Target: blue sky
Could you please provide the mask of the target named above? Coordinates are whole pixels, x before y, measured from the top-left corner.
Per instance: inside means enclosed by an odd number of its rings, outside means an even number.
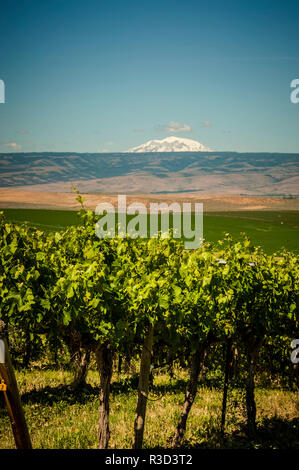
[[[6,104],[0,104],[0,152],[23,151],[119,152],[154,138],[160,139],[172,135],[195,139],[215,150],[299,152],[299,105],[290,102],[290,82],[299,76],[299,1],[230,1],[156,0],[146,1],[56,0],[0,0],[0,77],[6,85]]]

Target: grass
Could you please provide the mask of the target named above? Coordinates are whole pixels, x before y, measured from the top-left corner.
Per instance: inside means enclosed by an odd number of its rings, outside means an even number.
[[[252,241],[253,245],[259,245],[269,254],[279,250],[283,247],[295,253],[299,253],[298,240],[299,218],[299,211],[236,211],[232,212],[208,212],[204,213],[204,225],[203,232],[205,240],[213,242],[217,242],[227,231],[236,240],[240,238],[240,233],[245,233]],[[75,211],[50,210],[26,209],[0,209],[3,210],[7,219],[17,223],[21,223],[26,221],[33,225],[45,230],[60,230],[70,225],[78,224],[79,220]]]
[[[190,414],[184,446],[190,448],[299,448],[299,393],[284,390],[260,388],[256,389],[258,436],[255,441],[249,441],[244,431],[245,421],[245,412],[242,392],[237,389],[230,390],[227,416],[226,436],[221,438],[219,432],[222,394],[220,387],[199,385],[198,394]],[[36,370],[26,371],[22,370],[17,373],[17,380],[19,384],[27,420],[34,448],[79,448],[88,449],[97,448],[97,430],[99,401],[98,394],[98,373],[92,369],[89,373],[87,388],[74,392],[68,387],[72,377],[68,371],[60,370]],[[156,375],[148,403],[144,441],[144,448],[165,448],[169,447],[181,409],[187,377],[185,372],[177,371],[174,379],[163,373]],[[116,373],[113,379],[111,402],[111,433],[110,448],[132,448],[133,440],[133,427],[137,394],[136,381],[124,374],[119,377]],[[0,399],[0,449],[14,448],[14,443],[7,414]]]
[[[251,240],[254,245],[260,246],[269,254],[274,252],[284,247],[285,248],[296,253],[299,252],[298,238],[299,230],[299,211],[282,211],[278,212],[258,211],[238,211],[236,212],[223,212],[207,213],[204,218],[204,237],[209,241],[216,242],[224,232],[229,232],[234,239],[238,239],[243,231]]]
[[[70,225],[75,225],[79,223],[79,220],[76,211],[54,210],[32,209],[0,209],[2,211],[3,211],[7,220],[17,223],[21,223],[28,222],[32,225],[42,229],[47,230],[51,229],[60,230],[65,228]]]

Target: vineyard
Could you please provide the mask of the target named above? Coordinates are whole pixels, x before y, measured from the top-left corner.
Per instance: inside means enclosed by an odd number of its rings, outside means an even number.
[[[236,242],[228,236],[214,244],[205,242],[199,250],[185,250],[183,242],[172,237],[147,239],[113,238],[98,239],[95,234],[96,215],[83,209],[79,213],[81,223],[58,231],[43,231],[25,224],[8,222],[2,212],[0,222],[0,320],[4,321],[12,360],[16,370],[32,374],[38,369],[66,370],[72,375],[71,392],[80,395],[86,389],[89,370],[99,387],[99,402],[97,434],[98,448],[108,448],[112,438],[110,414],[113,375],[130,371],[126,379],[136,393],[135,417],[123,410],[126,432],[131,434],[134,449],[144,448],[144,435],[147,424],[147,410],[155,384],[167,376],[171,381],[179,374],[185,379],[178,416],[174,416],[174,432],[162,445],[176,448],[186,445],[185,437],[192,418],[192,411],[200,391],[199,384],[205,383],[221,391],[221,404],[219,408],[219,439],[225,439],[227,414],[231,396],[243,403],[246,417],[245,430],[248,442],[256,440],[259,434],[255,385],[256,381],[290,392],[298,417],[298,369],[291,361],[291,341],[299,336],[298,296],[299,274],[297,255],[286,250],[269,255],[245,238]],[[163,400],[167,397],[169,386],[163,388]],[[0,402],[0,421],[5,414]],[[294,425],[298,434],[298,419]],[[97,369],[98,380],[93,372]]]

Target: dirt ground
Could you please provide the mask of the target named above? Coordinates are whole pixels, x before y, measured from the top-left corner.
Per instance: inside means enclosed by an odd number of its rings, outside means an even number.
[[[156,195],[139,194],[127,196],[127,204],[134,202],[142,202],[148,207],[151,202],[164,202],[168,203],[175,202],[181,203],[186,202],[192,203],[199,202],[204,203],[204,211],[219,211],[262,210],[274,211],[289,210],[299,210],[299,199],[289,199],[278,197],[243,196],[223,194],[173,193]],[[79,209],[80,205],[76,200],[76,194],[72,193],[51,192],[29,191],[10,189],[0,189],[0,208],[25,208],[48,209],[75,210]],[[83,194],[85,207],[94,210],[97,204],[104,202],[111,202],[117,209],[117,195],[103,194]]]

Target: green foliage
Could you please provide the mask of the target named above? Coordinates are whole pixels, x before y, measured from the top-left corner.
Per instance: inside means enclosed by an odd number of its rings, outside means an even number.
[[[298,334],[298,265],[297,256],[286,251],[269,256],[259,248],[253,247],[247,237],[235,242],[228,236],[216,245],[205,243],[197,250],[185,250],[182,241],[173,238],[137,239],[122,238],[98,239],[95,234],[96,215],[91,211],[86,211],[80,198],[79,226],[71,226],[60,232],[45,232],[29,226],[8,223],[2,213],[0,219],[0,316],[28,347],[18,349],[30,359],[44,348],[57,349],[73,333],[79,334],[84,348],[94,349],[103,343],[110,343],[116,352],[131,356],[139,354],[149,322],[155,326],[155,360],[158,365],[178,355],[187,360],[200,342],[224,344],[229,337],[242,351],[252,341],[261,341],[264,345],[273,344],[277,347],[282,344],[279,338],[284,337],[283,347]],[[218,259],[224,259],[227,264],[220,264]]]
[[[70,359],[73,353],[96,350],[103,345],[109,345],[113,352],[128,359],[139,357],[149,325],[154,325],[153,362],[157,368],[167,365],[172,368],[178,359],[182,366],[186,365],[200,344],[208,346],[211,354],[207,361],[210,374],[218,382],[222,375],[224,346],[229,339],[238,351],[239,362],[235,379],[241,386],[246,373],[246,352],[254,347],[261,348],[259,372],[264,375],[270,366],[270,372],[282,376],[289,373],[289,386],[294,373],[287,355],[291,340],[298,336],[298,293],[299,273],[297,256],[286,251],[268,256],[261,248],[255,248],[246,237],[236,243],[228,235],[215,245],[206,242],[197,250],[185,250],[183,241],[174,238],[132,239],[125,237],[98,239],[95,233],[96,215],[84,209],[82,197],[77,195],[82,208],[78,213],[80,224],[58,232],[45,232],[29,226],[9,223],[0,212],[0,318],[7,324],[14,360],[26,367],[39,356],[48,353],[56,363],[67,344]]]

